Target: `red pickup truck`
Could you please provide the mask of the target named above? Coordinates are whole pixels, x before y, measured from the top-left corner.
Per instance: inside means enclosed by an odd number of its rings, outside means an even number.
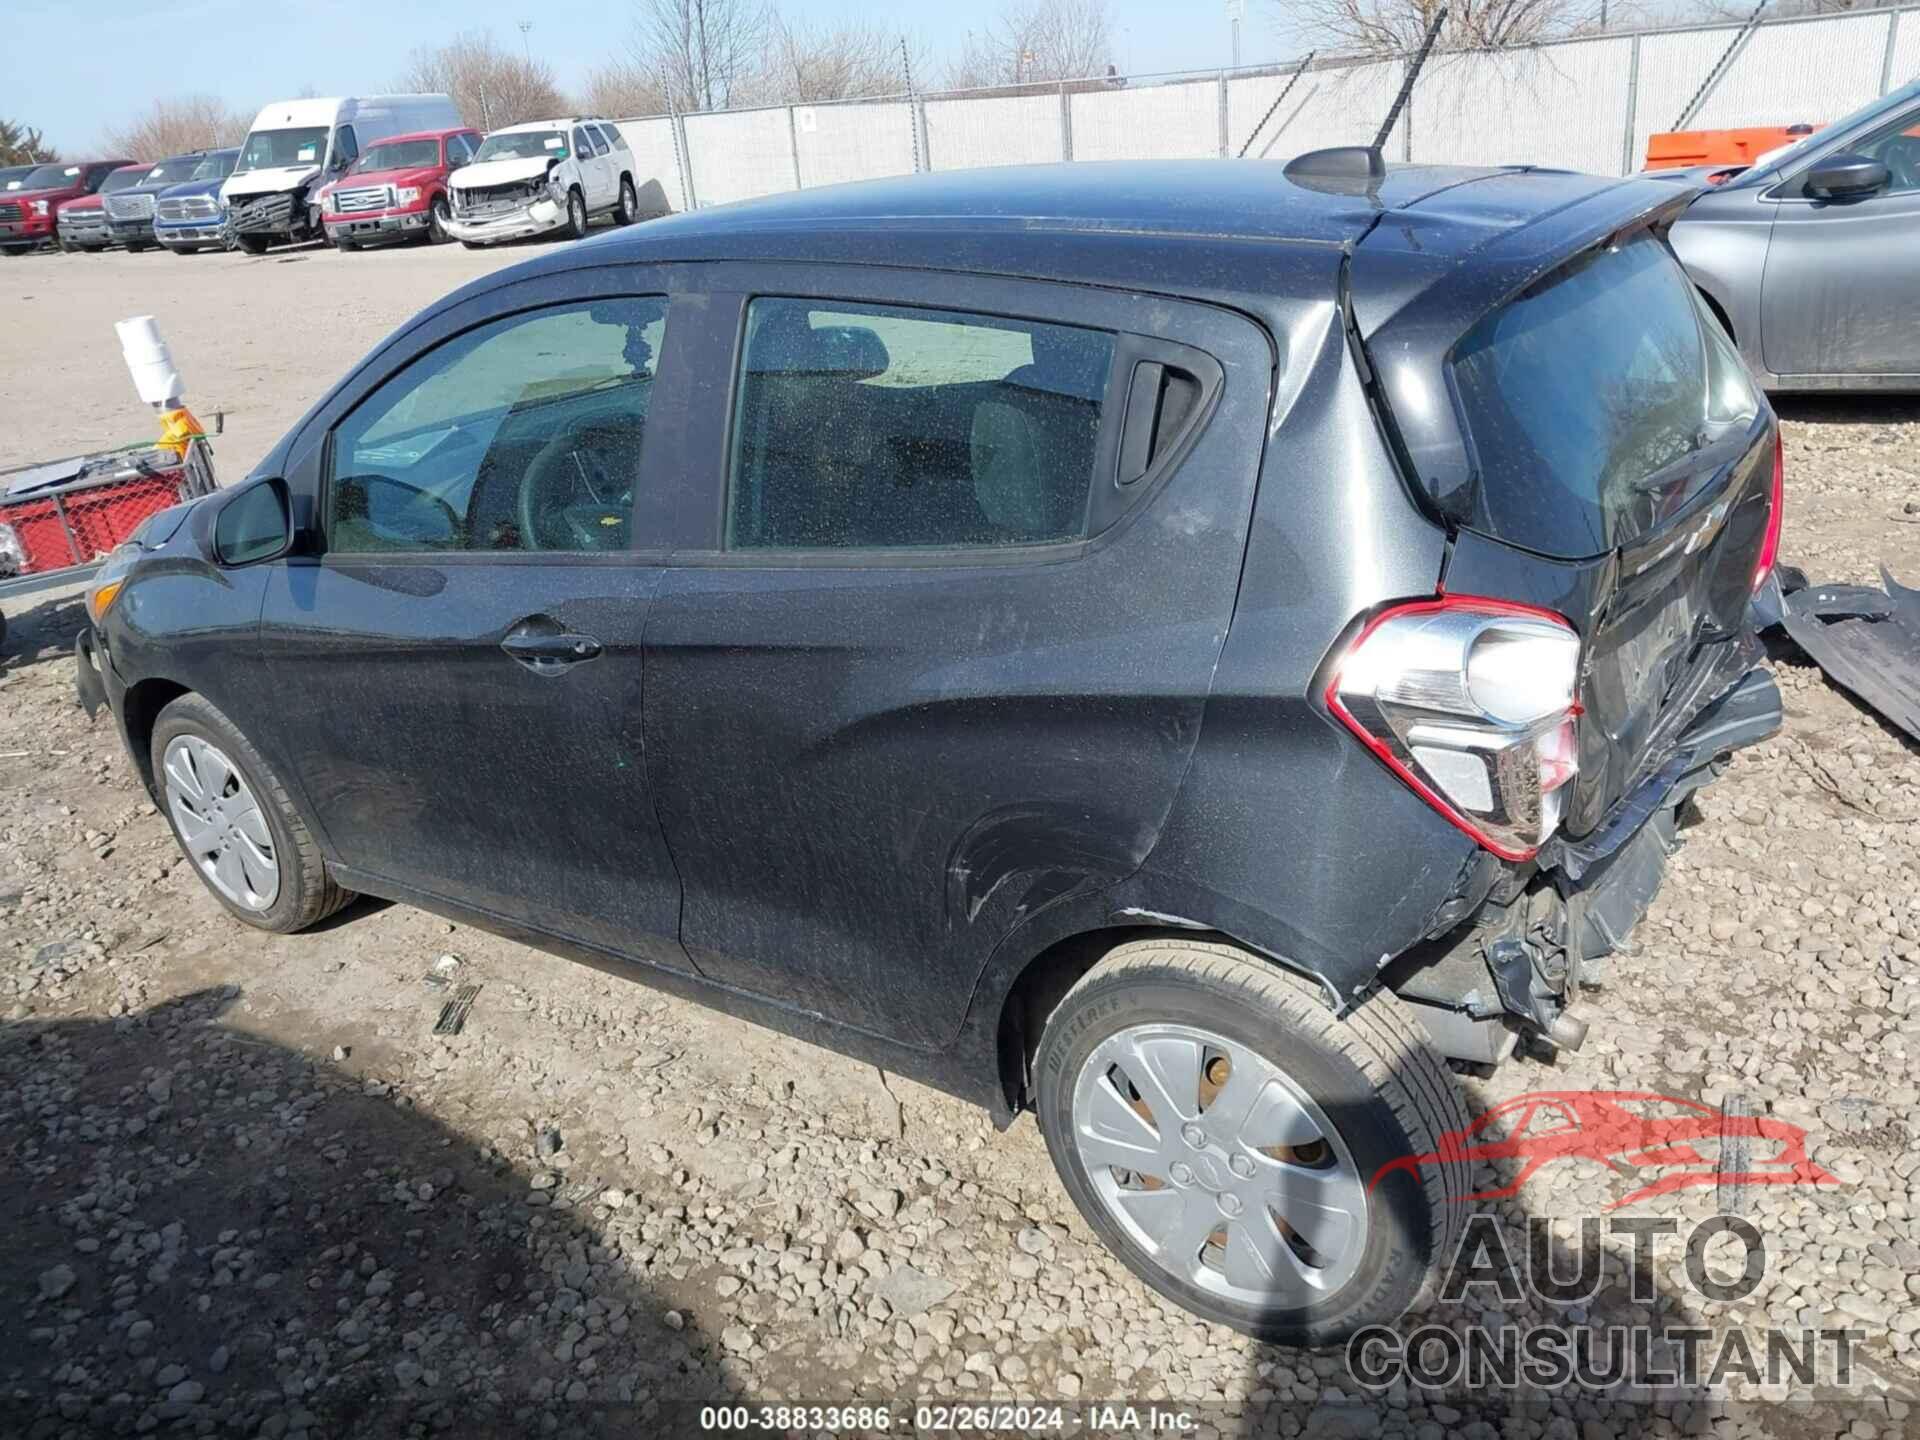
[[[93,194],[115,169],[135,162],[125,158],[74,162],[59,161],[41,165],[21,182],[19,188],[0,194],[0,249],[11,255],[20,255],[55,239],[58,209],[64,202]]]
[[[444,222],[448,214],[446,179],[451,170],[468,164],[482,137],[476,130],[461,128],[408,133],[385,138],[368,146],[345,175],[323,187],[318,198],[327,238],[344,252],[366,245],[410,238],[423,238],[434,244],[446,241]]]

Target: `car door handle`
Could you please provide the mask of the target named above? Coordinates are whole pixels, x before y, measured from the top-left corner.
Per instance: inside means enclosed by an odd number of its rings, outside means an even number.
[[[501,642],[501,648],[516,661],[537,673],[556,673],[579,663],[597,658],[604,651],[601,642],[589,635],[570,632],[534,634],[517,632],[508,634]]]

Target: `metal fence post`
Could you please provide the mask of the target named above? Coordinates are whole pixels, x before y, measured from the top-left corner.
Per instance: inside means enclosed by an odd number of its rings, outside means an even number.
[[[1071,161],[1073,157],[1071,117],[1070,103],[1065,81],[1063,79],[1059,84],[1060,131],[1062,160]]]
[[[1226,72],[1222,69],[1217,76],[1218,99],[1219,158],[1227,158],[1230,152],[1229,111],[1227,81]]]
[[[927,117],[926,100],[923,96],[914,104],[919,129],[920,145],[920,162],[928,173],[934,169],[931,150],[930,133]]]
[[[684,124],[684,117],[677,112],[672,115],[673,133],[681,166],[681,178],[685,208],[690,211],[698,206],[697,195],[692,173],[692,159]]]
[[[801,173],[800,159],[798,152],[796,112],[792,105],[786,107],[789,126],[790,154],[794,183],[794,188],[798,190],[804,188]]]
[[[1897,8],[1889,12],[1888,29],[1879,84],[1879,93],[1882,97],[1887,94],[1890,87],[1894,59],[1902,11]]]
[[[1637,34],[1632,38],[1627,79],[1624,131],[1622,141],[1620,174],[1632,174],[1637,122],[1637,98],[1641,53],[1641,37]]]

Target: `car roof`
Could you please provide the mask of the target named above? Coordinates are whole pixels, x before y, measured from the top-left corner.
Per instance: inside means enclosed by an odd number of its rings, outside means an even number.
[[[1458,256],[1496,236],[1555,217],[1603,194],[1641,183],[1531,167],[1394,166],[1372,181],[1294,179],[1275,161],[1219,159],[1151,162],[1077,162],[932,173],[818,188],[683,213],[583,242],[601,264],[623,249],[635,259],[804,259],[1074,278],[1069,254],[1132,252],[1137,262],[1178,243],[1212,255],[1213,281],[1237,289],[1264,291],[1255,266],[1234,266],[1230,257],[1262,242],[1352,247],[1385,219],[1397,218],[1429,254]],[[1170,290],[1191,290],[1174,275]],[[965,236],[979,237],[977,246],[956,244]]]
[[[451,135],[463,133],[476,133],[473,127],[461,125],[457,126],[403,133],[381,137],[377,140],[368,142],[367,149],[371,150],[376,146],[402,142],[432,139],[439,140]]]
[[[527,121],[500,127],[487,132],[489,138],[493,135],[532,132],[567,127],[582,123],[602,123],[591,117],[556,117],[549,119]]]

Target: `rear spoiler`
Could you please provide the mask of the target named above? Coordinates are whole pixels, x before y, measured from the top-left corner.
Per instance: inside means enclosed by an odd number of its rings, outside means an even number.
[[[1484,315],[1590,249],[1643,229],[1663,232],[1705,187],[1668,178],[1613,181],[1567,172],[1514,169],[1475,179],[1381,214],[1353,249],[1347,269],[1347,311],[1373,390],[1418,492],[1454,524],[1468,522],[1472,484],[1470,454],[1450,392],[1446,361],[1453,347]]]

